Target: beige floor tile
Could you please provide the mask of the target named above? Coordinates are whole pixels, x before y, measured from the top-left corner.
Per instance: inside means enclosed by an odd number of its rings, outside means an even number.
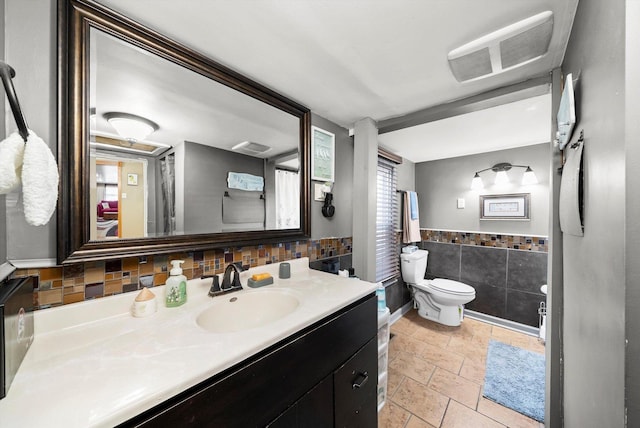
[[[478,406],[478,412],[479,412],[511,428],[538,428],[540,423],[511,409],[505,407],[483,397],[481,397]]]
[[[395,356],[397,350],[401,350],[404,352],[417,355],[421,354],[426,345],[425,342],[419,340],[401,333],[397,333],[399,334],[395,334],[389,345]]]
[[[482,397],[481,393],[485,374],[486,356],[490,340],[496,340],[536,352],[544,353],[544,345],[536,337],[468,318],[464,320],[460,327],[448,327],[420,317],[415,310],[411,310],[390,328],[395,335],[390,345],[389,354],[388,401],[379,418],[379,427],[430,428],[487,428],[508,426],[515,428],[544,428],[541,424],[525,416]],[[401,339],[393,345],[395,338]]]
[[[513,340],[519,340],[524,334],[505,328],[497,326],[492,326],[492,338],[502,341],[508,344]]]
[[[455,327],[447,327],[447,330],[442,330],[443,333],[447,332],[450,336],[455,337],[461,337],[470,339],[475,335],[475,331],[472,324],[467,322],[468,321],[464,320],[459,326]]]
[[[378,424],[379,428],[404,428],[411,415],[408,411],[388,400],[385,405],[378,415]]]
[[[392,397],[401,383],[404,378],[404,375],[395,369],[388,366],[387,373],[387,396]]]
[[[541,342],[539,338],[530,336],[529,339],[529,343],[527,347],[525,349],[542,354],[546,353],[545,352],[545,346],[543,342]]]
[[[475,335],[469,342],[473,344],[480,347],[487,348],[488,350],[488,345],[490,341],[492,339],[490,335]]]
[[[443,395],[412,379],[407,378],[402,383],[398,389],[392,400],[396,403],[421,419],[437,427],[439,426],[446,410],[449,399]]]
[[[420,356],[430,362],[439,367],[454,373],[458,374],[464,360],[464,356],[455,353],[447,349],[429,344],[427,344],[421,353]]]
[[[486,366],[485,363],[479,363],[473,359],[465,358],[460,371],[459,375],[469,380],[482,385],[484,382],[485,374],[485,370]]]
[[[394,323],[392,324],[391,329],[391,333],[402,333],[408,335],[410,335],[416,331],[419,327],[411,320],[405,316],[399,319]]]
[[[422,420],[414,415],[412,415],[408,423],[405,428],[436,428],[435,426],[428,423]]]
[[[393,369],[403,375],[411,378],[425,385],[428,383],[435,368],[435,366],[423,359],[408,353],[399,352],[397,357],[389,363],[389,369]]]
[[[413,333],[412,337],[423,342],[444,348],[448,345],[452,337],[443,333],[425,328],[420,328]]]
[[[477,408],[478,399],[480,394],[480,385],[440,368],[437,368],[430,381],[428,386],[434,390],[461,403],[474,410]]]
[[[474,332],[474,336],[491,336],[492,325],[473,319],[465,317],[463,322],[471,326]]]
[[[527,349],[530,345],[529,336],[523,334],[520,336],[512,338],[509,344],[515,347],[517,347],[523,349]]]
[[[454,400],[450,400],[441,428],[499,428],[505,426],[481,414],[470,409]]]
[[[446,348],[453,352],[464,355],[465,357],[473,360],[479,363],[483,363],[486,361],[487,347],[483,344],[463,339],[465,338],[452,337]]]

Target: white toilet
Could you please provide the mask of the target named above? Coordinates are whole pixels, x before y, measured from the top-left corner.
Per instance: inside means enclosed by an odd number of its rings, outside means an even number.
[[[449,326],[459,326],[463,318],[463,305],[475,299],[475,288],[457,281],[445,279],[437,279],[429,280],[424,278],[427,266],[428,250],[417,250],[413,253],[401,253],[401,271],[403,279],[409,286],[414,301],[414,305],[418,310],[418,314],[422,317]]]

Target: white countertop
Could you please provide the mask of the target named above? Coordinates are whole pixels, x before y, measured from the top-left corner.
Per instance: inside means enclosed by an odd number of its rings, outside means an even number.
[[[307,258],[291,260],[291,279],[278,279],[278,264],[263,266],[241,273],[244,290],[213,298],[207,296],[212,279],[188,281],[188,302],[182,306],[170,309],[164,306],[164,286],[150,289],[158,298],[158,312],[146,318],[136,318],[131,315],[131,306],[137,293],[131,293],[43,310],[34,312],[35,338],[5,398],[0,401],[0,425],[5,426],[44,427],[66,427],[114,426],[239,362],[369,294],[375,291],[375,284],[309,269]],[[217,300],[267,289],[282,289],[298,298],[300,304],[294,312],[265,326],[234,333],[211,333],[196,325],[196,318],[199,313],[215,304]],[[255,273],[270,272],[274,278],[274,284],[254,289],[246,287],[246,278]]]

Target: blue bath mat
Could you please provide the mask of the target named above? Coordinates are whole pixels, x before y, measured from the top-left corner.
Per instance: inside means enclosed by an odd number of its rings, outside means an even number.
[[[491,340],[488,349],[483,396],[502,405],[534,419],[540,422],[544,422],[545,391],[545,359],[544,355],[508,345],[501,342]]]

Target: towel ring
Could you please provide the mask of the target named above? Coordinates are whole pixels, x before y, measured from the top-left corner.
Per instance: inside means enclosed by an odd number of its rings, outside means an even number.
[[[18,132],[26,143],[29,134],[27,125],[21,110],[19,102],[11,79],[16,75],[15,70],[10,66],[4,62],[0,61],[0,76],[16,123],[18,128]]]

